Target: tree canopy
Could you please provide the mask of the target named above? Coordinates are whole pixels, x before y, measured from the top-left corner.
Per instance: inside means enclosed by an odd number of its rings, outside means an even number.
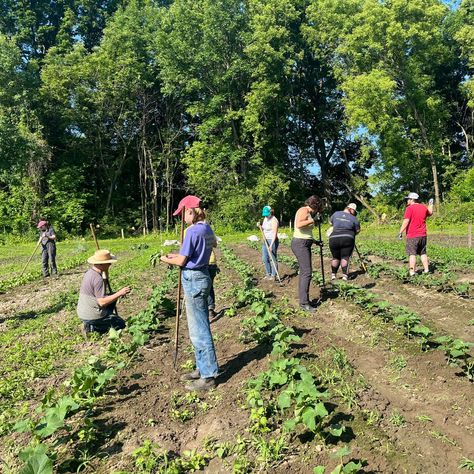
[[[470,200],[474,149],[474,0],[464,0],[454,9],[441,0],[173,0],[110,0],[98,1],[65,0],[28,2],[5,1],[0,4],[0,215],[5,231],[24,232],[40,217],[52,220],[66,232],[79,233],[93,220],[105,225],[154,230],[170,225],[173,208],[184,193],[198,194],[212,211],[212,218],[222,224],[244,229],[265,203],[274,206],[283,219],[291,219],[296,207],[311,193],[325,197],[333,207],[355,198],[376,217],[378,204],[395,204],[406,191],[416,191],[424,198]]]

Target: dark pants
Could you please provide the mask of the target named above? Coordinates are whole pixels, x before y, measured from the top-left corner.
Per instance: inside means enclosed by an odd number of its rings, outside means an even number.
[[[42,270],[43,276],[49,276],[49,261],[51,266],[51,270],[53,274],[57,274],[57,270],[55,258],[56,256],[56,245],[52,242],[50,242],[45,245],[42,245]]]
[[[97,332],[101,334],[105,334],[112,328],[116,330],[123,329],[125,328],[125,321],[115,313],[111,313],[103,318],[95,320],[83,320],[84,328],[87,333],[92,332]]]
[[[214,280],[216,276],[219,271],[217,265],[210,265],[208,266],[208,270],[211,280],[211,284],[210,291],[208,299],[208,308],[214,310],[215,308],[215,297],[214,284]]]
[[[312,269],[311,246],[313,242],[312,239],[307,239],[293,238],[291,244],[291,248],[298,261],[299,267],[299,280],[298,284],[299,294],[299,301],[301,305],[305,305],[309,304],[309,290],[312,273]]]

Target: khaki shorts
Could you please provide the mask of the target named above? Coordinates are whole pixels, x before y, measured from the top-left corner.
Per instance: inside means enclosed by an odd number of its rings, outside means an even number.
[[[407,255],[425,255],[426,253],[427,242],[427,238],[425,235],[424,237],[406,238],[406,251]]]

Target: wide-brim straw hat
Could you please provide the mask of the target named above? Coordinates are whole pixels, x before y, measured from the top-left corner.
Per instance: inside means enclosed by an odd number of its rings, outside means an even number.
[[[94,254],[94,255],[88,258],[87,262],[91,264],[100,264],[115,263],[117,259],[116,256],[112,255],[109,250],[104,249],[102,250],[97,250]]]

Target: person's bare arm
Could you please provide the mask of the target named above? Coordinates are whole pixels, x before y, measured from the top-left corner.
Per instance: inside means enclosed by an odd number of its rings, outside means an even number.
[[[270,249],[276,240],[278,233],[278,229],[279,225],[277,220],[275,218],[272,223],[272,239],[270,245]]]
[[[163,255],[159,260],[163,262],[172,265],[181,266],[181,267],[185,265],[187,261],[187,257],[182,255],[176,254],[170,254],[166,255]]]
[[[410,219],[407,218],[403,220],[399,233],[399,236],[401,236],[408,226]]]
[[[101,298],[97,298],[97,302],[100,307],[105,307],[116,301],[121,297],[126,295],[131,291],[130,287],[123,287],[123,288],[119,290],[115,293]]]
[[[299,229],[300,228],[308,226],[314,224],[314,219],[310,216],[306,218],[303,217],[303,213],[304,214],[301,210],[306,208],[300,208],[296,214],[296,218],[295,227]]]

